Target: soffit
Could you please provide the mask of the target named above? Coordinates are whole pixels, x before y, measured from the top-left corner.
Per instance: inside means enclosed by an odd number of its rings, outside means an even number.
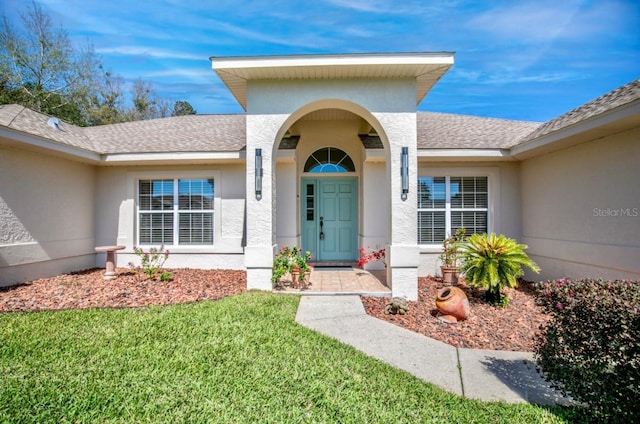
[[[247,82],[253,80],[312,80],[335,79],[399,79],[416,78],[416,104],[418,104],[435,84],[453,64],[453,52],[434,52],[426,53],[332,55],[272,56],[262,57],[211,57],[212,67],[240,104],[246,110],[247,92]]]

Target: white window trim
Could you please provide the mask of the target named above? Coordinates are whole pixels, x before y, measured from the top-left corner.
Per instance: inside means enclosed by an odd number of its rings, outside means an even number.
[[[435,167],[419,166],[418,171],[418,178],[425,177],[487,177],[488,181],[488,187],[487,232],[500,232],[499,224],[500,220],[499,212],[500,208],[500,167]],[[421,253],[442,253],[442,243],[438,244],[423,244],[419,246]],[[450,228],[450,214],[446,212],[447,228]],[[447,212],[450,212],[450,205],[446,204]],[[447,184],[447,198],[449,198],[449,187]]]
[[[214,245],[182,245],[176,244],[168,246],[171,252],[180,253],[214,253],[221,249],[217,247],[221,238],[221,172],[218,170],[203,170],[193,171],[181,170],[179,171],[167,171],[131,172],[127,173],[127,198],[133,202],[133,213],[131,217],[127,239],[133,241],[134,246],[139,246],[138,222],[140,212],[138,202],[138,180],[182,179],[203,178],[214,178],[214,205],[213,209],[214,221]],[[154,245],[143,245],[150,247]]]

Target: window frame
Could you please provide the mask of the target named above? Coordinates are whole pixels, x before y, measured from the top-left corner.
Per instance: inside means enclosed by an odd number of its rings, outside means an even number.
[[[139,198],[139,180],[173,180],[174,194],[178,189],[179,179],[213,179],[214,185],[213,212],[213,244],[179,244],[179,227],[178,222],[180,213],[201,212],[208,212],[209,210],[203,211],[197,210],[191,211],[178,209],[178,198],[174,196],[174,207],[169,211],[173,214],[174,234],[173,244],[165,244],[164,246],[170,248],[172,252],[188,252],[192,253],[203,252],[212,252],[218,248],[221,237],[221,185],[220,170],[203,170],[199,171],[169,171],[135,172],[128,173],[128,198],[134,202],[131,230],[128,238],[133,241],[133,245],[148,246],[157,246],[157,244],[140,244],[140,214],[148,211],[140,209]]]
[[[418,211],[445,209],[445,236],[451,231],[451,220],[450,177],[487,177],[487,232],[493,232],[499,231],[499,209],[495,206],[500,204],[500,169],[496,167],[428,167],[421,165],[418,172],[418,178],[430,177],[434,178],[439,177],[444,177],[446,194],[445,201],[445,208],[430,208],[432,209],[419,208],[416,200],[416,241],[422,253],[434,253],[441,252],[442,247],[442,243],[418,244]],[[454,210],[473,210],[478,208],[464,208]]]
[[[326,146],[315,150],[307,156],[307,158],[302,166],[302,173],[312,175],[323,174],[335,175],[333,174],[344,175],[352,175],[357,173],[357,168],[350,154],[341,148],[333,146]],[[324,153],[325,149],[327,152],[327,162],[320,162],[316,156],[320,152]],[[332,161],[333,158],[332,151],[340,152],[343,156],[336,162]],[[348,169],[343,163],[344,162],[350,164],[353,168],[353,170]],[[329,165],[335,166],[335,170],[324,170],[324,166],[330,169]],[[317,167],[323,168],[322,170],[314,171]],[[312,165],[308,171],[307,166],[311,163]],[[312,164],[313,160],[315,160],[316,164]],[[344,170],[339,170],[340,167]]]

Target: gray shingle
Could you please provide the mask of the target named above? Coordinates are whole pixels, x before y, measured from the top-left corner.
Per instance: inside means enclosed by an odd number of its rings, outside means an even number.
[[[246,143],[246,115],[188,115],[183,116],[131,122],[85,128],[85,132],[99,147],[101,153],[194,152],[225,152],[242,150]]]
[[[63,122],[59,131],[47,125],[48,116],[17,105],[0,105],[0,125],[59,143],[99,153],[233,152],[242,150],[246,143],[246,115],[241,114],[227,115],[192,115],[83,128]],[[427,112],[417,112],[417,143],[419,149],[506,149],[598,116],[640,99],[640,79],[623,86],[544,124],[464,115]]]
[[[12,129],[50,140],[58,143],[96,152],[96,147],[86,135],[83,128],[61,121],[59,130],[46,124],[50,117],[49,116],[18,105],[0,105],[0,124]]]
[[[540,123],[489,118],[463,115],[427,112],[417,112],[417,143],[418,149],[444,149],[448,148],[459,149],[483,149],[510,148],[541,125]]]
[[[24,109],[24,107],[16,104],[9,104],[7,105],[0,105],[0,125],[4,126],[9,127],[14,118]]]
[[[640,99],[640,78],[622,86],[595,99],[583,105],[547,122],[520,141],[520,144],[549,134],[558,131],[608,112],[632,102]]]

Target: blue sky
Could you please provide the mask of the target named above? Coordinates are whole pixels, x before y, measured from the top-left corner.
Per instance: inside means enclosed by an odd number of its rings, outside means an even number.
[[[39,0],[39,4],[69,35],[76,45],[91,43],[107,68],[130,82],[140,78],[151,83],[160,96],[172,101],[186,100],[200,113],[242,113],[240,107],[212,70],[209,57],[305,54],[439,51],[455,51],[455,64],[419,106],[420,110],[535,121],[546,121],[624,84],[640,77],[640,3],[636,0],[524,0],[520,1],[318,0],[311,1],[243,0],[182,1],[176,0]],[[2,0],[3,13],[10,19],[16,19],[16,9],[24,10],[25,0]]]

